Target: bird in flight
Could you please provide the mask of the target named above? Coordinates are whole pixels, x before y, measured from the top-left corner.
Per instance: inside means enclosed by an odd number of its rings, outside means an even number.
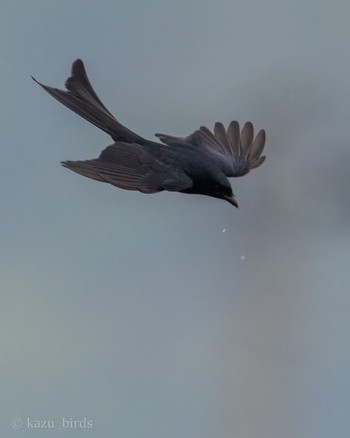
[[[111,136],[115,142],[103,150],[98,158],[80,161],[62,161],[63,166],[83,176],[127,190],[137,190],[144,193],[154,193],[164,191],[172,191],[190,194],[199,194],[222,199],[237,207],[239,207],[228,178],[242,176],[263,163],[266,157],[261,155],[265,144],[265,130],[260,130],[254,139],[253,123],[247,122],[241,131],[237,121],[232,121],[226,130],[223,124],[219,122],[215,124],[213,133],[205,126],[186,137],[178,137],[162,134],[156,134],[161,143],[145,139],[121,124],[109,111],[100,100],[90,83],[82,60],[78,59],[72,65],[71,75],[65,82],[66,91],[47,86],[33,79],[52,96],[64,105]]]

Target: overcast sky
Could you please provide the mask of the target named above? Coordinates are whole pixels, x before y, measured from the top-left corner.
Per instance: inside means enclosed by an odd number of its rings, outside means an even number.
[[[43,434],[33,427],[33,421],[44,420],[62,430],[44,431],[45,436],[145,438],[325,438],[349,436],[350,356],[350,302],[349,151],[350,3],[346,1],[204,0],[159,1],[4,0],[0,18],[1,159],[0,164],[0,256],[0,436],[35,437]],[[248,176],[232,181],[241,209],[208,197],[168,193],[149,195],[125,191],[78,176],[59,165],[60,160],[95,158],[112,139],[59,104],[32,81],[30,75],[48,85],[63,87],[74,59],[83,58],[91,81],[103,102],[122,122],[141,135],[151,139],[156,131],[184,137],[202,125],[212,128],[216,121],[251,120],[257,130],[264,128],[267,133],[266,162]]]

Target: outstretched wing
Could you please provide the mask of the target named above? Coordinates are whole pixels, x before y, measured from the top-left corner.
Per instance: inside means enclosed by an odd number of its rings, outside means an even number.
[[[102,182],[106,182],[123,189],[130,190],[137,190],[144,193],[155,193],[163,190],[174,191],[180,191],[188,189],[194,184],[191,179],[180,167],[170,164],[165,164],[157,160],[145,147],[138,144],[133,144],[119,142],[109,146],[101,152],[99,158],[90,160],[80,161],[66,161],[62,162],[63,166],[86,177]]]
[[[66,80],[65,85],[68,91],[61,90],[51,87],[42,84],[33,78],[39,85],[58,101],[76,113],[107,133],[116,141],[120,141],[128,143],[150,144],[151,142],[136,134],[124,126],[111,114],[98,97],[90,83],[82,60],[78,59],[72,65],[71,76]]]
[[[254,128],[251,122],[247,122],[241,131],[237,121],[232,121],[227,130],[222,123],[218,122],[215,124],[213,134],[207,127],[202,127],[187,137],[183,138],[170,136],[162,134],[155,134],[164,144],[182,146],[191,145],[197,147],[209,154],[211,158],[221,169],[227,177],[236,177],[245,175],[251,170],[261,165],[266,157],[261,155],[264,148],[266,135],[264,130],[260,130],[254,140]]]

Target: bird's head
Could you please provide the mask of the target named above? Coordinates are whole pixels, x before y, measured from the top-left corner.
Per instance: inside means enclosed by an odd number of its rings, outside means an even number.
[[[212,178],[210,189],[209,189],[207,194],[210,196],[225,200],[231,204],[238,208],[238,203],[233,193],[231,185],[229,181],[225,175],[215,175],[215,178]]]

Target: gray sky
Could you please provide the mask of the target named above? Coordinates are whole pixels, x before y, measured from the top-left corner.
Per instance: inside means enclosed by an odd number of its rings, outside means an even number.
[[[92,428],[72,427],[43,433],[58,436],[205,438],[324,438],[349,435],[350,352],[349,285],[350,228],[349,174],[349,2],[249,0],[229,1],[65,1],[4,1],[0,18],[1,93],[0,230],[1,247],[0,366],[0,436],[35,437],[42,433],[32,427],[34,420],[49,420],[61,428],[63,419],[91,421]],[[102,101],[121,121],[141,135],[151,138],[155,132],[186,136],[203,124],[211,128],[216,121],[251,120],[257,129],[267,129],[266,163],[248,176],[232,182],[241,207],[239,211],[217,199],[168,193],[149,195],[119,190],[81,177],[60,167],[59,160],[95,158],[112,139],[53,100],[31,80],[30,75],[49,85],[62,87],[75,58],[84,59],[91,80]],[[22,420],[22,430],[14,430],[10,423],[15,417]]]

